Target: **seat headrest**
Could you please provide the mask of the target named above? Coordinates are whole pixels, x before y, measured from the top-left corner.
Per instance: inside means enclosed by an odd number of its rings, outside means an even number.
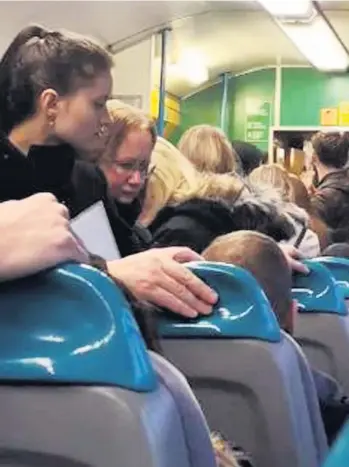
[[[203,337],[226,338],[246,338],[257,339],[272,342],[279,342],[281,338],[281,331],[275,315],[265,294],[254,277],[247,271],[242,268],[222,263],[206,262],[195,262],[185,265],[219,294],[219,302],[214,306],[213,313],[209,316],[203,316],[193,319],[184,318],[166,312],[160,315],[160,335],[165,338],[194,338]]]
[[[315,260],[328,268],[334,277],[337,283],[341,288],[343,292],[345,299],[349,299],[349,259],[345,258],[335,257],[320,257]]]
[[[347,313],[342,291],[341,291],[329,269],[315,260],[304,261],[310,272],[309,274],[295,273],[293,277],[293,283],[292,294],[293,298],[297,300],[299,305],[299,312],[304,313],[308,313],[312,312],[319,313],[329,313],[341,315],[346,315]]]
[[[136,391],[152,391],[156,386],[156,378],[144,343],[125,297],[121,290],[104,274],[91,267],[74,264],[68,264],[31,277],[0,284],[0,380],[57,383],[112,385]]]
[[[348,421],[337,438],[328,455],[326,460],[323,465],[323,467],[343,467],[349,465],[349,423]]]

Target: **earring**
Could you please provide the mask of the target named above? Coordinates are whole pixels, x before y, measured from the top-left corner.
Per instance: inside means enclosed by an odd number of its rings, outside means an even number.
[[[55,116],[50,116],[46,117],[48,118],[48,124],[51,128],[55,126]]]
[[[98,132],[98,136],[101,137],[106,136],[108,129],[107,125],[106,124],[102,124],[101,123],[100,128]]]

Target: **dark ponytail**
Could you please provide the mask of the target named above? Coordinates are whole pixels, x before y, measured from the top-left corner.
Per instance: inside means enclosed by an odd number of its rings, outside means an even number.
[[[16,126],[34,114],[36,110],[36,102],[41,93],[46,89],[51,88],[61,95],[65,95],[86,84],[99,73],[108,70],[112,67],[112,58],[105,49],[87,38],[57,31],[50,31],[40,26],[33,25],[25,28],[15,37],[0,61],[0,131],[7,134]]]

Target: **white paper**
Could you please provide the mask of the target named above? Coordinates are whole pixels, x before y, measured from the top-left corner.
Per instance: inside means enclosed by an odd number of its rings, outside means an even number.
[[[83,242],[89,252],[99,256],[108,261],[120,258],[120,253],[116,242],[102,201],[100,201],[85,210],[71,221],[71,227],[74,232]]]

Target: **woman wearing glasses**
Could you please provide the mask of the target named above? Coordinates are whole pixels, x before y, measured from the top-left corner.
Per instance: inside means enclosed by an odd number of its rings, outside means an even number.
[[[155,122],[142,111],[117,100],[109,100],[107,105],[109,120],[104,129],[102,137],[105,141],[104,150],[97,156],[97,161],[108,182],[109,190],[113,197],[120,216],[133,230],[135,243],[140,242],[139,248],[151,241],[149,232],[143,227],[139,225],[136,221],[142,209],[146,184],[149,175],[148,168],[152,151],[156,141],[156,129]]]

